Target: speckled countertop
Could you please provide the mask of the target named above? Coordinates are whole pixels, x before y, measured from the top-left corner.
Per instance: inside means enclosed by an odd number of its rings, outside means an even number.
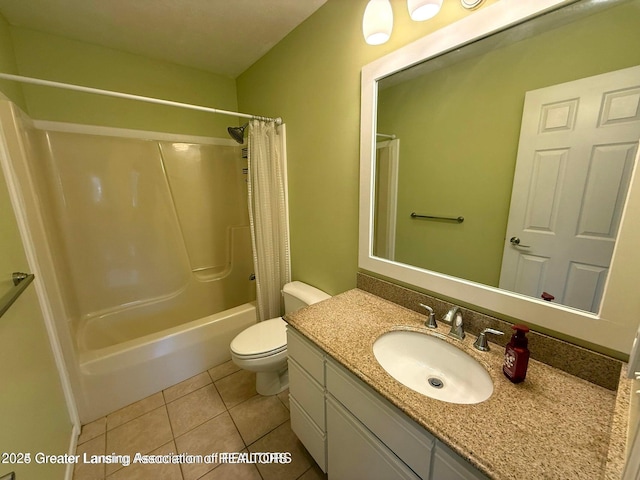
[[[581,479],[620,478],[624,455],[626,428],[624,401],[624,387],[615,392],[593,384],[531,359],[525,382],[516,385],[508,381],[501,371],[504,348],[493,344],[490,352],[480,352],[471,347],[476,336],[468,335],[462,342],[444,337],[449,342],[461,348],[485,366],[494,382],[494,392],[486,402],[473,405],[452,404],[429,398],[402,385],[385,372],[373,356],[372,344],[382,334],[392,330],[413,330],[431,334],[435,332],[423,326],[426,317],[363,291],[354,289],[286,316],[286,321],[414,420],[436,436],[490,477],[497,479]],[[446,335],[450,327],[441,324],[437,331]]]

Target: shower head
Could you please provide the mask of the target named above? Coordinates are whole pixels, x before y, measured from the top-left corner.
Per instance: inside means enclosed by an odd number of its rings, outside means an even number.
[[[245,124],[239,127],[228,127],[227,129],[229,134],[237,143],[242,144],[244,143],[244,131],[248,125],[248,123],[245,123]]]

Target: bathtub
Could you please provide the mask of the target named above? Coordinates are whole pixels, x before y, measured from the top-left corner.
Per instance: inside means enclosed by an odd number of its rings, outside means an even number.
[[[255,304],[251,302],[162,331],[101,349],[85,351],[79,354],[81,378],[85,393],[86,411],[86,422],[91,421],[193,376],[230,359],[229,343],[237,334],[257,322]]]
[[[33,269],[44,288],[40,300],[63,371],[65,395],[76,400],[73,414],[83,425],[230,359],[229,344],[236,334],[256,322],[252,255],[247,208],[246,163],[235,141],[149,132],[34,121],[9,102],[0,100],[1,139],[5,144],[20,199],[20,215],[29,232],[28,249],[33,253]]]

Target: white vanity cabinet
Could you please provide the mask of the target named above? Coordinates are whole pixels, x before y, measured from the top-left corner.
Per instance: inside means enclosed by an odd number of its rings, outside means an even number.
[[[359,379],[294,330],[288,329],[291,420],[292,429],[322,469],[328,474],[329,480],[375,479],[386,480],[396,479],[417,480],[477,480],[488,478],[455,453]]]

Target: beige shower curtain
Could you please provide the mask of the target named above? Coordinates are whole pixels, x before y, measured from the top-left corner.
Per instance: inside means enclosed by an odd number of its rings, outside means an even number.
[[[290,281],[290,261],[286,181],[285,126],[260,120],[250,120],[248,158],[249,167],[248,178],[249,210],[254,264],[256,279],[257,308],[259,322],[282,315],[282,298],[281,291],[284,284]]]

